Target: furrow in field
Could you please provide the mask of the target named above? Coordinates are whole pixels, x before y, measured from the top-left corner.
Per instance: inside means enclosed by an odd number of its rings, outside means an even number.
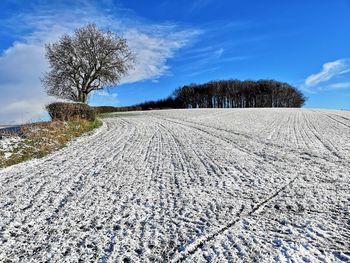
[[[313,129],[310,128],[308,118],[304,117],[301,119],[305,120],[305,124],[296,130],[307,130],[307,134],[311,134],[311,147],[302,148],[298,149],[293,142],[289,140],[291,135],[287,135],[284,131],[279,133],[280,141],[268,142],[262,139],[258,139],[258,137],[253,137],[246,134],[244,135],[231,130],[217,128],[199,123],[175,119],[170,119],[166,118],[167,121],[172,121],[172,122],[189,126],[205,132],[219,134],[220,138],[227,140],[241,150],[247,153],[258,155],[262,154],[267,158],[271,157],[271,161],[275,161],[276,158],[280,157],[287,158],[289,154],[292,162],[297,156],[305,160],[309,159],[310,155],[314,161],[334,163],[333,157],[331,160],[328,155],[324,155],[322,151],[320,151],[320,147],[329,152],[330,146],[327,149],[320,136],[315,136]],[[342,165],[350,166],[349,162],[342,162]],[[288,131],[291,129],[285,127],[284,130],[287,130],[289,134],[294,134]],[[287,119],[289,119],[291,115],[287,115]],[[332,151],[332,155],[337,154]],[[298,124],[300,126],[300,120]],[[272,148],[272,151],[268,150]],[[271,152],[271,154],[267,153]]]

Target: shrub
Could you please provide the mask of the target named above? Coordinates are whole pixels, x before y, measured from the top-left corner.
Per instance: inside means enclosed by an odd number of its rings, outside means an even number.
[[[47,105],[46,108],[52,120],[56,120],[67,121],[75,119],[79,119],[94,120],[95,118],[95,114],[92,108],[87,105],[88,104],[80,103],[70,103],[60,102],[56,102]]]

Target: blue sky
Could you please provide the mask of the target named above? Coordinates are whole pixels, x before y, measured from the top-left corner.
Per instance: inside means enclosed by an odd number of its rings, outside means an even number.
[[[0,122],[18,122],[41,118],[44,105],[50,101],[40,84],[40,77],[47,69],[43,48],[44,43],[55,42],[63,33],[71,33],[75,28],[94,21],[100,28],[113,30],[125,37],[136,55],[137,62],[134,69],[118,86],[93,94],[90,99],[90,104],[123,106],[138,103],[146,100],[163,98],[171,94],[174,89],[185,84],[206,82],[211,80],[235,78],[240,79],[274,79],[287,82],[299,88],[309,98],[305,107],[316,108],[350,109],[350,0],[310,0],[306,1],[268,0],[262,1],[254,0],[186,0],[153,0],[143,1],[129,0],[113,1],[109,0],[97,1],[11,1],[3,0],[0,4],[0,85],[1,95]]]

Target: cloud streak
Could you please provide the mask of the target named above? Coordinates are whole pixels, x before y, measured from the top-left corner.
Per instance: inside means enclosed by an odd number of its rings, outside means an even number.
[[[333,89],[349,89],[350,87],[350,82],[342,82],[338,83],[334,83],[329,85],[330,88]]]
[[[334,61],[325,63],[323,66],[321,71],[317,73],[313,74],[309,76],[305,79],[304,83],[307,87],[311,87],[321,83],[324,82],[328,81],[335,77],[346,73],[350,71],[350,59],[341,59]]]

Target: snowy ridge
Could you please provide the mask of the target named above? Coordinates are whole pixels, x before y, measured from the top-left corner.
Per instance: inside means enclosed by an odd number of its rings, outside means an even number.
[[[0,262],[52,261],[57,262],[170,262],[348,262],[350,258],[350,111],[291,109],[201,109],[140,112],[120,114],[116,117],[105,119],[104,124],[95,134],[78,139],[62,150],[47,157],[0,170]]]

